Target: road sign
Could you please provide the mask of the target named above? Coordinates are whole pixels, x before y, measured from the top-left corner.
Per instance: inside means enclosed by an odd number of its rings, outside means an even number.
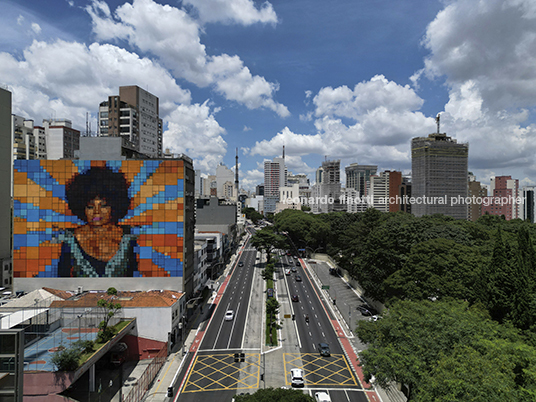
[[[322,289],[329,290],[330,288],[330,286],[328,285],[324,285],[323,284]]]

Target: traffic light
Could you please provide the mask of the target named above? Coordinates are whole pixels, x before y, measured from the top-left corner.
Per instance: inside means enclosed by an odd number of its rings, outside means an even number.
[[[244,362],[245,360],[245,355],[244,353],[240,353],[240,362]]]
[[[239,362],[239,353],[235,353],[234,356],[234,362]]]

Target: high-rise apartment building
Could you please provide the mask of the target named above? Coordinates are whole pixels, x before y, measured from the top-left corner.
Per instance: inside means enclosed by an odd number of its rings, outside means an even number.
[[[224,198],[228,200],[236,199],[237,195],[233,185],[235,173],[221,162],[217,167],[216,173],[217,197]]]
[[[400,206],[401,202],[399,195],[399,188],[402,183],[402,173],[397,171],[386,171],[376,175],[370,176],[368,195],[369,195],[374,208],[383,212],[395,212],[401,210]]]
[[[482,206],[482,215],[486,214],[504,216],[506,220],[510,220],[520,218],[520,209],[523,207],[517,203],[519,195],[519,181],[516,179],[512,179],[511,176],[498,176],[490,179],[490,196],[487,197],[487,202],[484,202]]]
[[[12,284],[12,276],[11,247],[12,231],[8,228],[12,227],[12,172],[13,164],[12,159],[13,151],[8,144],[11,144],[13,135],[12,126],[12,93],[6,89],[0,87],[0,141],[5,145],[0,148],[0,227],[4,228],[0,233],[0,276],[1,286],[5,287]]]
[[[109,96],[107,101],[102,102],[99,106],[99,136],[121,137],[124,142],[124,146],[129,147],[141,153],[154,158],[162,158],[162,142],[163,130],[162,121],[159,117],[159,98],[137,86],[121,86],[119,90],[119,95]]]
[[[277,203],[279,200],[279,188],[287,185],[286,180],[286,170],[284,158],[275,157],[272,161],[264,161],[264,213],[275,213]]]
[[[527,186],[522,189],[523,204],[521,206],[521,219],[531,223],[536,223],[536,198],[535,200],[536,192],[536,187],[532,186]]]
[[[412,189],[411,177],[402,177],[401,183],[399,187],[399,192],[398,194],[400,198],[399,210],[407,213],[411,213],[411,202],[409,201],[412,194],[411,187]]]
[[[43,120],[43,124],[46,138],[47,155],[47,159],[53,160],[66,159],[75,159],[75,151],[78,151],[80,147],[80,131],[73,129],[71,120],[65,119],[52,119],[50,120]]]
[[[44,127],[36,126],[34,125],[34,121],[17,115],[12,115],[13,139],[13,160],[22,159],[47,159],[46,146],[46,133]]]
[[[425,137],[417,137],[412,139],[411,147],[412,155],[412,192],[415,202],[412,206],[412,213],[418,217],[438,213],[447,215],[457,219],[467,219],[467,204],[463,202],[452,202],[461,198],[466,199],[468,191],[467,181],[468,153],[468,143],[460,143],[443,133],[438,132]]]
[[[356,163],[353,163],[345,167],[346,177],[346,189],[353,189],[358,191],[358,195],[362,197],[366,195],[369,180],[371,176],[376,174],[378,166],[374,165],[360,165]]]
[[[471,200],[475,199],[475,202],[471,202],[468,206],[468,215],[467,219],[471,221],[476,221],[482,214],[482,205],[481,200],[488,195],[487,188],[478,181],[477,181],[475,176],[471,173],[469,173],[468,178],[468,196]]]
[[[346,210],[346,206],[341,204],[340,162],[341,160],[327,160],[322,162],[322,166],[317,170],[317,183],[313,186],[312,195],[314,202],[311,207],[313,213],[326,213],[334,211]]]
[[[12,115],[12,122],[14,134],[13,139],[13,160],[22,159],[37,159],[37,149],[36,140],[34,134],[34,124],[33,120],[29,120],[17,115]]]
[[[36,159],[47,159],[47,152],[46,133],[45,128],[41,126],[35,126],[34,124],[33,131],[36,144]]]

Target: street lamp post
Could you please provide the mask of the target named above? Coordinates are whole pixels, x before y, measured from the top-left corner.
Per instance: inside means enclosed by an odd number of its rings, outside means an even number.
[[[186,326],[184,320],[184,313],[183,311],[182,318],[182,326],[181,330],[182,346],[182,353],[184,356],[185,352],[185,346],[186,336],[185,338]],[[195,300],[198,300],[203,298],[201,297],[195,297],[197,298],[192,298],[185,303],[186,309],[188,308],[189,303]]]
[[[82,338],[81,329],[81,319],[83,315],[84,314],[79,314],[77,315],[78,321],[78,325],[79,323],[78,327],[79,331],[78,330],[79,340],[83,339]]]

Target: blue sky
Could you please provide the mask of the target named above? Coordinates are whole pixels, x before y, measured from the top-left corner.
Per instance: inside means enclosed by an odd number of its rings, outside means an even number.
[[[2,0],[0,55],[0,83],[13,92],[13,112],[41,124],[43,118],[71,118],[75,128],[85,132],[86,111],[95,130],[98,105],[122,85],[139,85],[160,98],[160,113],[165,123],[164,148],[193,157],[196,170],[213,174],[220,161],[233,168],[235,149],[239,148],[241,186],[250,189],[263,181],[262,161],[280,155],[285,144],[287,167],[294,173],[307,173],[313,180],[314,172],[324,159],[341,159],[341,168],[354,162],[410,172],[410,139],[416,136],[425,136],[436,130],[435,116],[441,112],[441,130],[461,142],[469,142],[469,167],[483,183],[496,175],[511,175],[525,185],[536,185],[536,67],[536,2],[529,0],[341,0],[333,1],[303,0],[261,2],[249,0],[118,1],[76,0],[34,0],[13,2]]]

